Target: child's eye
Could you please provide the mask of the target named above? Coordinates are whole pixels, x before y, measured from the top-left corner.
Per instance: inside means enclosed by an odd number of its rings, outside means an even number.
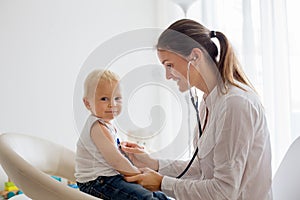
[[[116,96],[115,101],[122,101],[122,97],[117,97]]]
[[[106,101],[110,100],[106,97],[103,97],[99,99],[102,101]]]

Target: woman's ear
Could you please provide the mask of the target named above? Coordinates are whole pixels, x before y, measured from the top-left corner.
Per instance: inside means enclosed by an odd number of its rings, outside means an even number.
[[[190,61],[194,61],[194,62],[198,60],[199,59],[201,59],[202,55],[202,51],[198,48],[193,48],[190,55],[189,54]]]
[[[84,97],[83,100],[84,104],[88,110],[91,110],[91,106],[89,101],[87,97]]]

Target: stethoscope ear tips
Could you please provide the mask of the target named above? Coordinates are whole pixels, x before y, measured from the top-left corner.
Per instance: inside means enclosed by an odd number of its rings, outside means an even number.
[[[197,57],[196,56],[194,57],[190,60],[190,62],[193,61],[197,60]]]

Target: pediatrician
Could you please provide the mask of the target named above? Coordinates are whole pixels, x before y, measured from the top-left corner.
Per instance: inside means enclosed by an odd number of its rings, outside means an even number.
[[[202,25],[192,20],[182,19],[174,23],[160,35],[157,46],[158,56],[166,71],[166,78],[176,81],[181,92],[189,91],[192,98],[191,101],[198,112],[197,116],[199,120],[196,128],[194,141],[195,149],[194,158],[188,161],[156,160],[143,151],[143,147],[133,143],[127,142],[122,143],[122,147],[127,153],[136,166],[141,168],[143,174],[124,178],[130,182],[136,182],[153,191],[160,190],[178,200],[216,200],[220,199],[235,200],[267,200],[272,199],[271,184],[272,177],[271,166],[271,154],[269,133],[264,109],[257,94],[245,75],[227,38],[223,33],[216,31],[211,31]],[[204,92],[201,103],[198,107],[198,98],[194,93],[193,86]],[[219,42],[219,49],[216,47]]]

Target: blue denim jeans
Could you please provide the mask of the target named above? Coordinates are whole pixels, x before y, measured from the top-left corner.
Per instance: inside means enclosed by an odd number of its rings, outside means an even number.
[[[99,197],[105,200],[168,200],[169,198],[163,193],[159,191],[155,192],[152,192],[144,188],[140,185],[135,183],[129,183],[124,180],[122,175],[117,175],[109,177],[100,176],[96,179],[85,183],[81,183],[77,182],[78,188],[79,186],[80,191],[87,193],[96,197]]]

